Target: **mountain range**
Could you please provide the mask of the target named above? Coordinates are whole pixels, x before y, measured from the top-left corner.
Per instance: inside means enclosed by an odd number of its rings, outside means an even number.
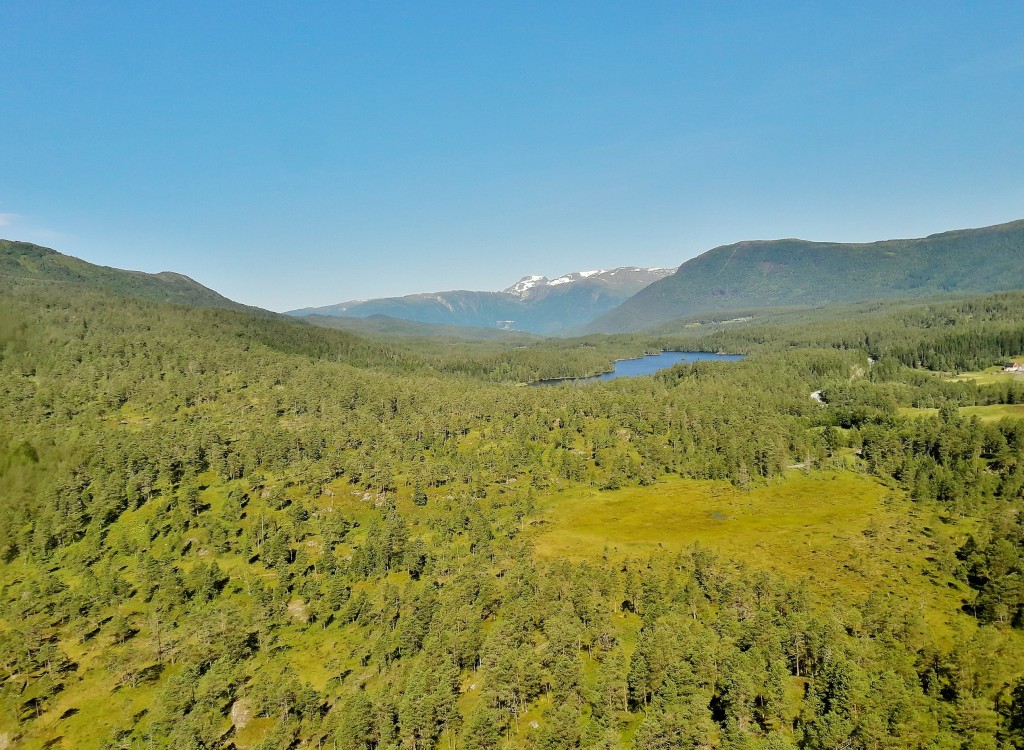
[[[587,331],[610,333],[640,330],[680,317],[718,311],[737,311],[793,305],[818,305],[879,299],[909,299],[948,293],[971,293],[1024,289],[1024,220],[984,228],[950,231],[918,239],[900,239],[866,243],[811,242],[795,239],[741,242],[712,249],[682,264],[676,273],[648,286],[615,309],[589,323]]]
[[[684,263],[677,269],[627,267],[578,272],[552,279],[528,275],[500,292],[458,290],[352,302],[288,312],[315,324],[370,335],[434,336],[483,338],[510,332],[550,335],[627,332],[667,326],[675,319],[696,315],[888,299],[915,299],[947,293],[974,293],[1024,289],[1024,220],[981,228],[950,231],[918,239],[900,239],[866,243],[833,243],[788,239],[741,242],[714,248]],[[237,303],[181,274],[170,272],[151,274],[98,266],[31,243],[0,239],[0,277],[38,284],[70,284],[162,302],[240,310],[263,315],[276,314]]]
[[[673,273],[673,269],[623,267],[613,269],[576,272],[553,279],[536,275],[526,276],[500,292],[457,290],[346,302],[330,306],[293,310],[286,314],[297,316],[330,316],[364,318],[381,315],[420,323],[506,329],[549,335],[563,333],[586,324],[620,304],[648,285]]]
[[[746,241],[714,248],[682,264],[674,273],[667,269],[622,268],[604,271],[574,273],[552,280],[539,276],[527,276],[501,292],[454,291],[359,301],[293,311],[292,315],[360,317],[385,316],[423,323],[513,329],[549,335],[638,331],[691,315],[791,306],[809,306],[880,299],[912,299],[947,293],[976,293],[1024,288],[1024,220],[984,228],[949,231],[918,239],[897,239],[866,243],[813,242],[797,239]]]

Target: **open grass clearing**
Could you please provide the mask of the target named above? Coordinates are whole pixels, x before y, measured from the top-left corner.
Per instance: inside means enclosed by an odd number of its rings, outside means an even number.
[[[977,416],[980,420],[992,422],[1005,418],[1024,418],[1024,404],[991,404],[993,405],[961,407],[959,411],[963,417]],[[918,418],[923,417],[933,417],[938,415],[938,408],[901,407],[898,412],[903,416]]]
[[[974,381],[979,385],[1012,382],[1016,379],[1024,379],[1024,373],[1005,372],[1003,366],[997,365],[980,370],[960,373],[948,379],[955,381]],[[1024,356],[1006,358],[1006,362],[1013,362],[1017,364],[1024,364]]]
[[[745,492],[725,482],[670,478],[654,486],[625,488],[617,491],[573,490],[549,497],[533,525],[537,554],[542,557],[578,559],[619,558],[685,550],[697,542],[726,560],[776,572],[792,578],[804,578],[825,596],[862,598],[875,589],[918,603],[928,622],[944,630],[951,624],[966,592],[941,566],[941,561],[964,537],[968,529],[942,522],[936,514],[909,501],[901,493],[858,473],[848,472],[795,473]]]

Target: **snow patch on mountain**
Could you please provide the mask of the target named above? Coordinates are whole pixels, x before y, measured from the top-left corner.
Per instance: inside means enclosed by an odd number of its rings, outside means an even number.
[[[523,295],[531,289],[539,285],[543,286],[549,284],[548,278],[540,275],[530,275],[522,277],[517,283],[502,291],[519,296]]]
[[[649,275],[651,281],[673,273],[675,269],[631,267],[623,267],[610,270],[600,269],[581,271],[569,273],[550,280],[542,275],[533,275],[525,276],[511,286],[502,291],[524,299],[542,288],[561,286],[588,280],[601,281],[611,284],[617,284],[619,280],[612,278],[621,273],[634,276],[641,275]]]
[[[454,313],[455,309],[453,305],[444,297],[440,295],[433,295],[434,300],[446,308],[451,312]]]

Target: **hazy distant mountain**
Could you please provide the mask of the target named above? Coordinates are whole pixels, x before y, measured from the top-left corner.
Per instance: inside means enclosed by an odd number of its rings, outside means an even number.
[[[859,244],[811,242],[794,239],[742,242],[713,249],[684,263],[675,274],[651,284],[613,310],[586,326],[592,332],[617,332],[639,330],[671,319],[713,311],[740,310],[789,305],[812,305],[873,299],[922,297],[945,292],[989,292],[1024,288],[1024,220],[990,227],[946,232],[921,239],[902,239]]]
[[[425,323],[379,315],[374,315],[364,318],[317,315],[306,315],[298,319],[323,327],[343,330],[373,338],[384,336],[392,336],[410,338],[440,338],[449,339],[519,341],[525,342],[544,340],[540,337],[530,333],[494,328],[459,326],[444,324]]]
[[[200,284],[187,276],[172,272],[148,273],[98,266],[32,243],[0,239],[0,279],[10,279],[20,283],[73,284],[115,294],[139,297],[154,301],[175,303],[201,307],[209,307],[241,310],[266,315],[273,315],[268,311],[243,305],[235,302]]]
[[[322,307],[289,311],[289,315],[303,316],[312,315],[364,318],[379,315],[424,323],[514,330],[545,334],[558,333],[585,324],[613,308],[646,286],[672,273],[673,269],[625,267],[614,269],[576,272],[550,280],[543,276],[526,276],[500,293],[459,290],[348,302]]]

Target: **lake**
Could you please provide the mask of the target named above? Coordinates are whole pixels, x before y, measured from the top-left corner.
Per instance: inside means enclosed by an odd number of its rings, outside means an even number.
[[[706,352],[665,351],[658,354],[648,355],[639,358],[616,360],[613,371],[592,376],[576,378],[561,378],[541,380],[530,384],[535,386],[552,385],[563,383],[587,383],[626,377],[634,377],[651,374],[683,362],[688,363],[705,360],[722,361],[735,361],[743,359],[745,355],[733,354],[721,354]]]

